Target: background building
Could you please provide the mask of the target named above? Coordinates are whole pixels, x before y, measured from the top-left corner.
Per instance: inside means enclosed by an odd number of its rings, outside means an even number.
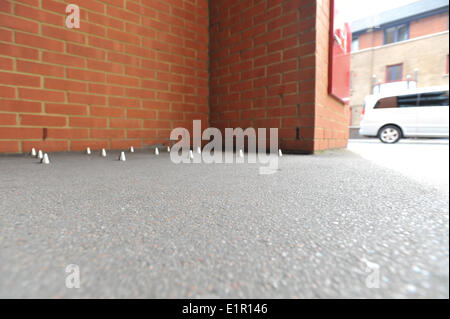
[[[365,96],[379,92],[387,92],[402,88],[422,87],[448,84],[449,52],[449,3],[445,0],[421,0],[411,4],[356,21],[352,23],[351,97],[350,106],[351,110],[350,123],[352,135],[356,134],[359,126],[362,107]]]

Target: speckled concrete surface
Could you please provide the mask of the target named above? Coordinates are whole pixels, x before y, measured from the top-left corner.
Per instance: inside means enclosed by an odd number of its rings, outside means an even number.
[[[448,195],[369,162],[347,151],[338,151],[312,156],[282,156],[279,171],[273,175],[259,175],[256,164],[228,165],[172,164],[167,153],[156,156],[147,151],[129,154],[126,163],[117,162],[118,153],[110,153],[107,158],[101,158],[97,152],[90,156],[79,154],[50,154],[51,165],[46,166],[27,156],[0,156],[0,297],[75,298],[95,297],[182,298],[188,297],[263,298],[430,297],[449,298],[449,210]],[[81,289],[65,288],[65,267],[69,264],[78,264],[81,272]],[[380,289],[366,287],[367,268],[364,259],[377,264],[380,271]]]

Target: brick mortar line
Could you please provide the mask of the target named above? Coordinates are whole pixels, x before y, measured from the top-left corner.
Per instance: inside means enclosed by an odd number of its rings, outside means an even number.
[[[90,69],[86,67],[69,66],[61,64],[52,63],[38,59],[29,59],[20,57],[20,58],[7,55],[0,55],[7,58],[20,59],[21,61],[38,63],[39,64],[47,64],[51,66],[56,66],[62,68],[67,68],[76,69],[82,71],[87,71],[101,73],[103,74],[120,75],[131,77],[135,77],[140,79],[149,80],[154,80],[160,82],[174,83],[170,81],[160,80],[154,78],[148,77],[142,77],[131,75],[124,73],[112,72],[104,71],[96,69]],[[148,70],[152,70],[156,72],[170,73],[170,71],[156,70],[152,68],[137,67],[131,64],[125,64],[116,62],[112,62],[108,60],[103,60],[95,59],[73,54],[47,50],[41,49],[36,49],[35,47],[31,47],[20,45],[19,46],[33,49],[39,51],[39,53],[49,52],[54,53],[80,58],[93,60],[108,63],[124,66],[129,66],[134,67],[140,69]],[[181,66],[195,71],[204,70],[197,68],[192,68],[185,64],[173,64],[176,66]],[[175,75],[182,76],[184,81],[187,75],[183,73],[180,73]],[[197,76],[194,74],[190,76],[199,79],[204,79],[204,77]],[[16,73],[20,73],[36,75],[36,73],[32,73],[18,72]],[[0,43],[9,44],[8,42],[0,41]],[[183,82],[184,85],[190,86],[187,82]],[[104,82],[98,82],[88,81],[94,83],[106,83]],[[12,71],[10,70],[1,70],[4,71]],[[17,45],[16,42],[12,44]],[[149,60],[152,61],[158,61],[156,60]],[[197,86],[191,86],[193,87],[199,87]]]
[[[159,112],[160,111],[164,112],[175,113],[171,110],[165,110],[149,108],[131,107],[113,106],[109,106],[97,104],[85,104],[77,102],[63,103],[65,102],[44,101],[40,100],[16,99],[0,98],[0,102],[4,100],[9,101],[19,101],[40,103],[42,107],[43,106],[48,106],[45,104],[55,104],[73,106],[88,106],[90,111],[90,107],[98,107],[112,109],[128,110],[151,111]],[[28,112],[6,111],[0,110],[0,113],[24,113],[32,115],[37,114],[42,114],[42,111],[38,113],[34,112]],[[69,114],[63,113],[63,115],[67,115],[77,117],[89,117],[93,115],[89,114]],[[203,112],[194,111],[192,112],[188,111],[184,111],[180,113],[187,114],[203,114]],[[194,106],[198,105],[195,103],[180,103],[182,104],[186,104]],[[122,118],[119,116],[107,116],[113,118]],[[60,113],[46,113],[49,114],[62,114]],[[176,104],[180,104],[179,102],[175,102]],[[180,111],[174,111],[177,113]],[[103,116],[95,116],[97,117],[101,117]]]
[[[250,18],[246,19],[248,20],[252,19],[252,26],[245,29],[243,30],[249,30],[253,28],[255,28],[262,25],[268,25],[269,23],[274,21],[286,15],[287,14],[283,14],[270,18],[271,19],[266,19],[260,23],[254,24],[254,20],[258,17],[260,17],[266,14],[267,13],[261,13],[257,16],[254,16]],[[242,23],[242,21],[241,21],[226,25],[226,29],[231,29],[232,27]],[[304,18],[303,17],[301,21],[306,21],[311,20],[316,18],[312,16],[310,17]],[[229,18],[225,20],[225,22],[228,21],[232,21],[234,16],[229,16]],[[298,10],[298,8],[295,8],[288,12],[290,13],[294,12]],[[274,29],[272,30],[276,30],[278,28],[286,27],[285,26],[281,26]],[[242,13],[239,13],[235,15],[242,15]],[[265,31],[268,32],[273,31],[271,30],[269,31]],[[272,9],[275,8],[274,6]],[[295,22],[291,23],[294,24]],[[222,23],[223,24],[224,20]]]
[[[267,53],[258,55],[252,58],[245,59],[242,61],[237,62],[229,64],[228,67],[233,65],[238,64],[245,62],[249,60],[253,60],[256,58],[262,57],[266,57],[269,55],[279,52],[283,53],[284,51],[302,47],[302,46],[315,43],[315,41],[311,41],[309,42],[303,43],[300,45],[293,46],[270,52],[272,53]],[[249,51],[270,44],[269,42],[266,42],[250,49],[247,50]],[[235,55],[239,54],[239,52],[236,52],[231,55],[223,58],[224,59],[229,58]],[[297,56],[286,60],[282,59],[283,60],[280,60],[285,62],[297,58]],[[308,57],[315,56],[315,54],[311,53],[311,54],[303,56],[301,57]],[[216,63],[220,69],[220,67],[224,68],[224,66],[221,66],[219,61]],[[268,65],[281,63],[279,62],[269,63]],[[265,65],[262,66],[266,66],[266,63]]]
[[[153,52],[159,52],[176,56],[190,59],[201,62],[206,62],[203,59],[188,57],[184,55],[176,53],[164,51],[152,48],[147,48],[141,44],[137,45],[127,41],[112,39],[106,35],[102,36],[90,33],[79,31],[77,31],[84,35],[89,35],[85,39],[84,44],[70,39],[62,39],[42,34],[42,26],[50,26],[56,28],[58,28],[54,25],[43,22],[36,22],[36,20],[31,20],[39,24],[39,33],[30,32],[2,26],[0,28],[14,32],[14,42],[12,42],[15,45],[33,49],[36,50],[43,50],[62,54],[66,54],[78,57],[82,57],[102,61],[108,61],[108,59],[101,59],[77,55],[67,52],[67,44],[72,44],[80,46],[84,48],[88,48],[101,51],[105,53],[111,52],[123,54],[146,59],[147,60],[158,61],[158,59],[147,58],[141,55],[138,55],[126,52],[126,47],[124,51],[118,51],[88,44],[89,36],[99,38],[113,42],[117,42],[126,46],[130,45],[140,48],[150,50]],[[28,35],[35,36],[39,36],[45,39],[59,42],[63,44],[65,49],[63,52],[59,51],[45,49],[25,44],[17,43],[15,37],[16,31]],[[173,44],[170,44],[171,47],[190,49],[197,53],[203,51],[185,46],[177,46]],[[137,37],[144,38],[145,36],[134,33]],[[0,41],[0,43],[11,44],[11,42],[3,41]],[[67,31],[67,28],[62,27],[59,29]],[[110,27],[106,27],[104,31],[108,31]],[[190,68],[185,62],[183,66]],[[185,38],[180,38],[185,41]],[[175,36],[179,37],[178,35],[174,34]],[[126,33],[128,32],[124,31],[122,32]],[[196,40],[190,40],[194,42]],[[160,40],[155,40],[160,42]]]
[[[107,14],[107,7],[114,7],[116,8],[132,14],[139,15],[141,18],[146,16],[143,14],[137,13],[126,8],[126,1],[123,7],[110,3],[99,1],[94,2],[103,4],[104,8],[104,12],[99,12],[82,6],[76,3],[80,8],[84,10],[88,13],[92,13],[102,15],[109,17]],[[161,13],[170,15],[171,13],[173,16],[172,8],[178,8],[188,13],[191,13],[195,15],[195,17],[199,17],[204,18],[209,15],[203,16],[195,12],[191,12],[183,7],[175,6],[171,3],[166,4],[170,7],[170,13],[147,5],[143,3],[132,1],[132,3],[148,8],[155,11],[157,14]],[[66,16],[66,13],[59,13],[43,8],[42,0],[39,0],[39,6],[33,6],[27,3],[22,3],[20,4],[29,8],[41,10],[50,13],[64,17]],[[56,0],[53,1],[60,4],[67,5],[67,3]],[[113,16],[113,19],[124,20],[129,21],[122,18],[118,18]],[[178,16],[174,15],[177,17],[184,20],[189,20]],[[12,11],[15,13],[15,10]]]
[[[75,78],[69,77],[66,75],[62,76],[48,75],[44,74],[27,72],[23,71],[9,70],[0,70],[0,72],[23,75],[44,79],[53,79],[58,80],[78,82],[78,83],[95,84],[103,85],[112,87],[129,88],[140,88],[142,89],[160,92],[168,92],[176,94],[191,95],[196,96],[196,93],[184,93],[174,92],[169,89],[168,90],[147,88],[142,86],[142,83],[138,86],[131,86],[124,84],[108,83],[110,82],[104,81],[104,82],[88,80],[82,80]],[[102,74],[128,77],[142,81],[152,81],[161,83],[165,83],[177,86],[177,85],[190,87],[191,88],[206,88],[205,86],[191,85],[184,82],[182,83],[173,83],[173,81],[160,80],[153,78],[142,77],[131,75],[117,73],[106,72],[102,73]],[[94,72],[101,73],[101,71],[92,71],[86,68],[80,69],[81,68],[63,67],[59,66],[59,68],[64,68],[67,73],[67,69],[77,69],[75,70]],[[43,62],[45,63],[36,62],[36,60],[21,60],[19,61],[33,62],[39,64],[47,64],[53,66],[58,66],[58,65]],[[97,95],[117,96],[110,94],[101,94],[97,93]],[[76,92],[89,93],[89,91],[74,91]],[[43,82],[41,82],[41,89],[48,89],[42,86]],[[16,62],[17,65],[17,58],[13,58]],[[202,77],[196,77],[200,79],[205,79]],[[36,88],[38,87],[31,86],[31,88]],[[116,95],[119,96],[124,96],[122,95]]]

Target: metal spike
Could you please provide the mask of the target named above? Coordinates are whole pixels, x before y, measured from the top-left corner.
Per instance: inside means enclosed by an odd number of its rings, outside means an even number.
[[[38,153],[37,158],[41,160],[43,159],[43,154],[42,150],[39,150]]]
[[[126,160],[125,152],[122,151],[119,158],[119,161],[125,162]]]
[[[46,152],[43,156],[43,159],[41,161],[42,164],[50,164],[50,161],[47,153]]]
[[[191,149],[189,152],[189,157],[192,161],[194,158],[193,152]]]
[[[200,154],[202,153],[201,148],[202,147],[198,147],[197,149],[197,153]]]
[[[36,157],[37,156],[36,149],[34,148],[32,148],[31,153],[30,153],[32,157]]]
[[[283,156],[282,151],[280,148],[278,153],[279,157],[282,157]]]
[[[167,146],[167,152],[169,152],[170,154],[171,150],[170,146]]]
[[[105,148],[103,148],[101,152],[101,156],[104,157],[106,157],[107,156]]]
[[[87,147],[86,152],[87,155],[91,155],[91,151],[90,147]]]
[[[159,155],[159,150],[156,146],[155,150],[155,154],[158,155]]]
[[[243,158],[244,156],[243,150],[241,148],[239,151],[239,157]]]
[[[135,152],[134,148],[132,145],[130,148],[130,152],[133,153]]]

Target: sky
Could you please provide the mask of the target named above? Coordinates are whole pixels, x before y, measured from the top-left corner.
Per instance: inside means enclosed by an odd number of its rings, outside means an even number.
[[[419,0],[336,0],[337,5],[341,6],[345,8],[345,12],[339,13],[345,15],[345,21],[353,21],[370,16],[372,16],[382,12],[409,4]]]

